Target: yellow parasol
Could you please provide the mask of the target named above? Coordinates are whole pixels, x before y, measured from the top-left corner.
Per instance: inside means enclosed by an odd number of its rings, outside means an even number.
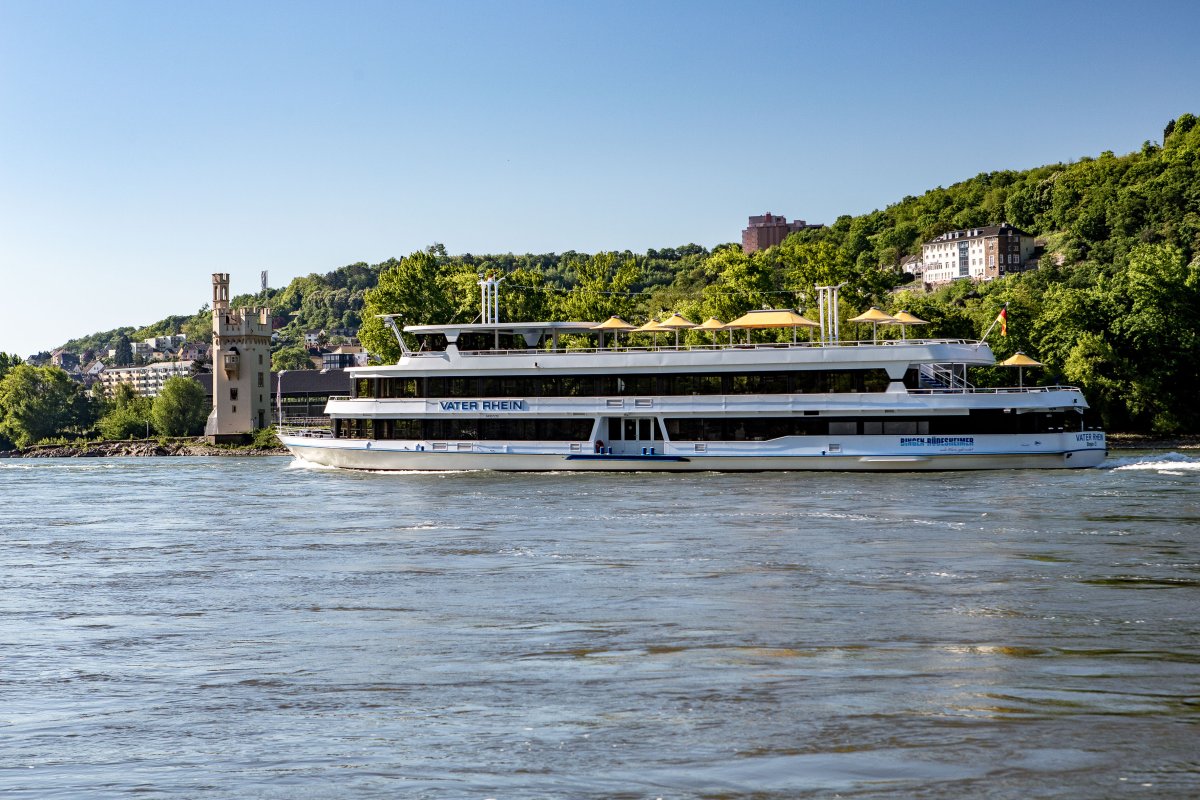
[[[648,322],[634,330],[634,332],[650,332],[654,334],[654,346],[657,347],[657,334],[660,332],[668,332],[672,329],[663,327],[661,323],[657,320],[652,318]]]
[[[725,326],[730,329],[747,329],[747,343],[749,343],[749,330],[786,327],[791,327],[793,331],[793,344],[796,339],[796,327],[820,328],[820,325],[789,309],[762,309],[750,311]]]
[[[683,329],[696,327],[696,325],[685,318],[677,312],[676,312],[659,324],[664,328],[671,329],[675,331],[675,346],[679,347],[679,331]]]
[[[894,323],[901,325],[902,335],[902,339],[906,339],[906,327],[909,325],[925,325],[930,323],[918,317],[905,310],[902,310],[892,315]]]
[[[604,322],[593,326],[592,330],[611,330],[622,331],[635,330],[635,326],[614,315]]]
[[[999,362],[998,366],[1013,367],[1017,367],[1019,371],[1019,387],[1023,387],[1023,371],[1024,367],[1042,366],[1042,364],[1025,355],[1023,352],[1019,351],[1004,361]]]
[[[717,331],[724,330],[727,326],[715,317],[709,317],[711,318],[695,327],[699,330],[707,330],[712,332],[714,346],[716,346],[716,335]]]
[[[602,323],[596,325],[591,329],[603,332],[608,331],[612,331],[614,344],[617,343],[617,334],[622,331],[630,331],[635,329],[635,326],[627,322],[615,315]]]
[[[877,343],[877,326],[881,323],[896,323],[896,319],[882,311],[877,307],[871,307],[868,311],[848,321],[855,323],[870,322],[873,326],[873,344]]]

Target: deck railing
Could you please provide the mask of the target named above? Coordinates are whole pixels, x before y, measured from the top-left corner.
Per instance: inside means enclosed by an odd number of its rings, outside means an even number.
[[[307,438],[332,438],[333,434],[330,417],[286,417],[282,423],[275,426],[276,434]],[[350,399],[347,397],[338,399]]]
[[[882,347],[912,345],[937,345],[941,344],[978,345],[978,341],[959,339],[906,339],[908,340],[860,341],[842,341],[835,343],[825,343],[818,341],[747,343],[741,342],[697,345],[693,344],[682,344],[677,346],[672,344],[641,346],[575,347],[474,350],[459,350],[460,355],[466,357],[554,354],[592,354],[650,352],[685,352],[692,351],[705,352],[723,350],[799,349],[876,346]],[[410,354],[415,358],[444,358],[445,350],[431,351],[415,351]]]
[[[964,387],[942,388],[908,389],[908,394],[995,394],[1018,393],[1042,393],[1056,391],[1082,391],[1077,387],[1066,385],[1050,385],[1052,386],[1006,387]]]

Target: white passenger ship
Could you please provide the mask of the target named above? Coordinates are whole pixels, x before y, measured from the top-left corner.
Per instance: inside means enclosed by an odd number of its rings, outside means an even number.
[[[605,336],[606,328],[629,327],[617,322],[498,323],[494,281],[485,281],[482,323],[404,327],[423,344],[411,351],[389,317],[404,354],[395,365],[351,368],[351,395],[330,398],[326,410],[332,425],[326,430],[280,425],[280,440],[299,459],[321,465],[362,470],[648,470],[663,471],[862,470],[871,471],[1094,467],[1106,458],[1105,434],[1085,422],[1087,404],[1080,390],[1069,386],[976,388],[967,382],[967,369],[996,363],[985,342],[944,339],[840,341],[836,321],[836,288],[822,289],[820,340],[796,340],[795,327],[817,325],[790,311],[755,311],[733,324],[738,330],[791,325],[792,343],[729,343],[630,346]],[[577,346],[586,335],[593,346]]]

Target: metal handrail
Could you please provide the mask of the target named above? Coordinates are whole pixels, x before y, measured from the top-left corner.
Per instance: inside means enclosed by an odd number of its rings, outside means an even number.
[[[292,426],[313,427],[328,427],[330,424],[330,418],[324,415],[314,416],[295,416],[285,415],[279,422],[279,424]]]
[[[921,363],[918,368],[921,375],[936,383],[941,384],[941,387],[929,387],[933,388],[961,388],[966,389],[973,388],[973,384],[955,372],[952,365],[948,366],[944,364],[932,363]]]
[[[914,389],[907,389],[908,394],[994,394],[1017,393],[1042,393],[1054,391],[1069,391],[1082,392],[1078,387],[1063,385],[1054,385],[1050,386],[1010,387],[969,387]]]
[[[460,355],[466,357],[555,354],[588,355],[615,353],[675,351],[680,352],[695,351],[834,348],[841,347],[888,347],[908,345],[958,344],[978,345],[978,341],[961,339],[906,339],[877,341],[863,340],[845,340],[834,343],[825,343],[813,341],[750,343],[687,345],[629,346],[573,348],[567,347],[546,350],[539,348],[487,350],[459,350]],[[420,351],[411,353],[411,358],[445,358],[444,351]]]
[[[315,425],[285,423],[275,425],[276,434],[304,438],[333,438],[333,432],[329,418],[320,418],[324,421]]]

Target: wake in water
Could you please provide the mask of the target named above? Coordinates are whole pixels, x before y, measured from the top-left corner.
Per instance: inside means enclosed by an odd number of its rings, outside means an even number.
[[[1149,470],[1174,474],[1183,474],[1187,472],[1200,472],[1200,458],[1189,456],[1175,452],[1170,453],[1127,457],[1110,460],[1104,464],[1103,468],[1119,471]]]
[[[114,469],[117,465],[107,461],[98,463],[96,459],[40,459],[6,459],[0,462],[0,470],[71,470],[77,472],[89,472]]]
[[[341,468],[329,465],[324,465],[298,459],[294,459],[283,469],[288,470],[317,471],[330,471],[348,475],[402,475],[406,476],[419,475],[456,475],[474,472],[483,472],[483,470],[394,470],[390,471],[370,470],[360,470]]]
[[[284,469],[289,470],[302,470],[325,471],[341,471],[336,466],[324,465],[295,458],[293,458]]]

